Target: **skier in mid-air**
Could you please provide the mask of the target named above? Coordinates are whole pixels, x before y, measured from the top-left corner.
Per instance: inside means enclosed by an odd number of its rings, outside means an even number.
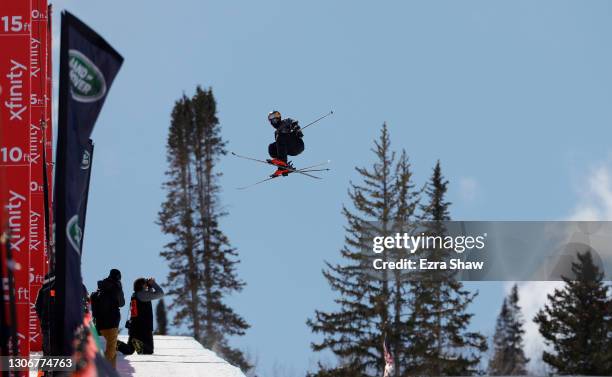
[[[299,126],[297,121],[289,118],[282,119],[281,115],[279,111],[273,111],[268,114],[268,119],[270,123],[275,129],[275,141],[269,145],[268,151],[271,158],[265,160],[242,155],[232,152],[230,153],[239,158],[275,166],[277,169],[273,174],[264,179],[247,186],[236,188],[242,190],[282,176],[287,176],[291,173],[294,173],[316,179],[322,178],[310,173],[330,170],[327,168],[322,168],[322,166],[328,164],[329,160],[321,163],[297,169],[287,160],[288,156],[296,156],[302,153],[305,148],[303,140],[303,131],[310,126],[333,114],[333,110],[302,127]]]
[[[275,129],[275,142],[271,143],[268,148],[269,155],[273,158],[269,162],[277,166],[277,170],[273,174],[273,176],[288,175],[290,169],[294,169],[293,165],[287,160],[288,156],[296,156],[302,153],[305,147],[303,140],[303,134],[297,121],[290,118],[282,119],[280,111],[273,111],[268,114],[268,119],[270,123]]]

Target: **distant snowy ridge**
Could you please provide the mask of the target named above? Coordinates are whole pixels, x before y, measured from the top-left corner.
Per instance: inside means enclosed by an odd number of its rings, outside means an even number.
[[[136,354],[127,356],[118,353],[117,368],[120,375],[124,377],[162,377],[170,376],[193,377],[246,377],[238,368],[233,366],[212,351],[205,348],[192,337],[178,336],[154,336],[155,353],[151,355],[140,355]],[[127,336],[119,336],[120,341],[127,341]]]

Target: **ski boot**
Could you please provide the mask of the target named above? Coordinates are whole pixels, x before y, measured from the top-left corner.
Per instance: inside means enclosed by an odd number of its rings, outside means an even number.
[[[279,159],[268,159],[267,162],[273,165],[277,166],[277,170],[270,176],[273,177],[284,176],[288,176],[291,170],[295,170],[291,162],[286,162]]]

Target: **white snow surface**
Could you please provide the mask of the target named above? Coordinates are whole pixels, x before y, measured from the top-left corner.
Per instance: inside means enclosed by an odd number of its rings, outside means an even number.
[[[218,356],[213,351],[206,349],[192,337],[180,336],[154,336],[154,355],[141,355],[137,354],[126,356],[118,352],[117,361],[117,370],[122,377],[162,377],[170,376],[193,377],[246,377],[238,368],[233,366]],[[120,335],[118,339],[127,342],[127,336]]]

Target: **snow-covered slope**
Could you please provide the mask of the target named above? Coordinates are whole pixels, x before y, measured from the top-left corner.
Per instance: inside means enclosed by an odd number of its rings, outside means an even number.
[[[154,336],[155,351],[154,355],[136,355],[124,356],[118,352],[117,369],[122,377],[162,377],[170,376],[193,377],[245,377],[241,371],[224,360],[211,351],[205,348],[191,337],[175,336]],[[119,336],[120,341],[127,341],[127,336]]]

